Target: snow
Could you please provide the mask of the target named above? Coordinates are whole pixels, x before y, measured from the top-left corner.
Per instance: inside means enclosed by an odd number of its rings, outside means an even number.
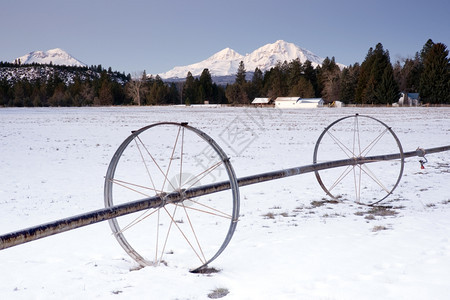
[[[245,67],[248,72],[253,72],[257,67],[263,72],[275,66],[279,62],[283,63],[285,61],[290,62],[298,57],[303,64],[307,60],[312,61],[312,66],[315,67],[323,62],[324,58],[318,56],[307,50],[301,48],[292,43],[289,43],[282,40],[279,40],[274,43],[265,45],[244,56],[229,48],[225,48],[203,61],[185,66],[178,66],[166,72],[158,75],[163,79],[174,78],[185,78],[188,72],[191,72],[193,76],[199,76],[206,67],[209,70],[212,76],[226,76],[235,75],[238,69],[240,61],[244,62]],[[338,64],[341,68],[345,65]]]
[[[65,51],[59,48],[54,48],[56,49],[52,49],[45,51],[34,51],[20,57],[16,58],[17,61],[20,60],[21,64],[33,64],[31,63],[45,64],[62,65],[83,67],[87,65],[78,60]]]
[[[324,202],[327,197],[316,181],[314,174],[305,174],[240,188],[241,196],[240,219],[235,233],[228,247],[210,266],[221,271],[213,274],[192,274],[183,263],[170,263],[166,266],[139,268],[114,239],[106,221],[0,251],[0,293],[4,299],[208,299],[207,295],[217,288],[226,288],[230,293],[223,299],[448,299],[448,283],[450,279],[450,155],[448,151],[429,155],[425,170],[420,169],[419,157],[406,159],[403,178],[394,193],[382,203],[392,214],[375,213],[371,208],[350,201]],[[325,127],[341,117],[358,113],[372,116],[391,126],[401,141],[405,151],[412,151],[418,147],[431,148],[450,144],[450,108],[328,108],[305,110],[276,110],[271,108],[194,107],[24,108],[0,108],[0,161],[2,180],[0,186],[0,234],[102,208],[104,176],[114,152],[131,131],[152,123],[165,121],[186,122],[210,135],[229,156],[238,177],[310,164],[316,140]],[[223,132],[233,127],[244,137],[238,142]]]

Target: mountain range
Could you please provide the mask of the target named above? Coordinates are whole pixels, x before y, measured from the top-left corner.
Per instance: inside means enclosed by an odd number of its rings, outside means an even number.
[[[311,62],[313,67],[321,65],[324,59],[311,52],[291,43],[281,40],[279,40],[274,43],[265,45],[255,50],[249,54],[242,55],[230,48],[226,48],[218,52],[206,59],[200,62],[184,66],[177,66],[167,72],[158,74],[164,81],[184,81],[189,71],[194,76],[200,76],[204,69],[208,69],[214,82],[224,84],[233,82],[241,61],[243,62],[247,73],[247,78],[251,80],[254,70],[258,67],[263,73],[276,65],[285,61],[290,62],[298,58],[302,64],[307,60]],[[17,58],[14,62],[20,61],[21,64],[30,64],[34,63],[85,67],[87,65],[60,48],[44,51],[34,51]],[[338,64],[342,69],[346,65]]]
[[[324,59],[307,50],[303,49],[296,45],[282,40],[279,40],[274,43],[265,45],[255,50],[249,54],[242,55],[230,48],[226,48],[216,53],[203,61],[185,66],[179,66],[175,67],[171,70],[164,73],[158,74],[161,78],[167,81],[176,80],[184,80],[188,72],[191,72],[194,77],[201,75],[202,71],[207,68],[213,78],[222,77],[234,77],[237,72],[240,62],[243,61],[247,73],[252,73],[257,67],[263,72],[275,66],[279,62],[283,63],[285,61],[290,62],[298,58],[302,64],[307,60],[311,61],[313,67],[321,65]],[[346,65],[338,64],[342,69]]]
[[[86,67],[87,65],[75,58],[65,51],[59,48],[55,48],[47,51],[34,51],[22,56],[15,59],[14,62],[19,62],[19,60],[21,64],[34,64],[32,63],[45,64],[62,65],[71,66]]]

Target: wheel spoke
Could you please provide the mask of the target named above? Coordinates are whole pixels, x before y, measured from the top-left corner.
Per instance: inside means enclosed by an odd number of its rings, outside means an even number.
[[[353,167],[353,176],[354,180],[355,196],[356,202],[360,202],[361,184],[361,171],[358,172],[357,168]],[[358,169],[360,169],[359,167]]]
[[[376,183],[387,193],[390,193],[389,189],[387,189],[381,181],[382,180],[378,179],[376,175],[369,169],[367,165],[366,166],[365,164],[360,166],[361,171],[365,173],[367,175]]]
[[[182,188],[181,183],[182,183],[183,165],[184,146],[184,139],[185,129],[183,126],[182,131],[181,144],[181,148],[180,153],[181,151],[180,158],[180,170],[179,175],[180,175],[179,179],[180,187],[179,186],[180,190]]]
[[[156,233],[155,252],[154,265],[159,265],[158,258],[159,241],[160,225],[160,215],[161,210],[159,209],[157,209],[158,214],[157,212],[156,225]],[[162,258],[161,259],[162,261]]]
[[[218,161],[218,162],[212,165],[207,169],[194,176],[185,182],[180,188],[184,188],[184,185],[187,185],[189,182],[190,184],[190,185],[184,189],[189,189],[196,185],[198,183],[205,177],[217,168],[223,164],[223,161]]]
[[[362,152],[360,152],[360,156],[367,156],[369,153],[374,147],[388,131],[387,127],[386,129],[377,136],[374,140],[370,142]]]
[[[174,155],[178,141],[180,135],[181,129],[181,127],[179,127],[178,130],[176,137],[175,142],[173,146],[171,155],[169,159],[169,163],[166,171],[164,175],[164,179],[162,188],[160,189],[164,191],[165,185],[167,181],[168,181],[171,186],[174,189],[172,190],[177,190],[173,185],[168,179],[168,174],[170,170],[173,160]],[[180,182],[181,184],[181,181]]]
[[[146,171],[147,174],[153,187],[153,190],[156,191],[156,188],[152,177],[150,172],[149,171],[147,164],[145,160],[142,152],[136,139],[134,139],[135,143],[140,155],[142,161],[145,167]]]
[[[340,175],[336,180],[330,187],[330,188],[327,190],[331,192],[350,172],[352,169],[352,168],[349,164],[346,168]]]
[[[201,257],[193,246],[189,239],[184,232],[177,223],[174,219],[172,215],[170,215],[170,214],[166,208],[164,206],[164,209],[168,215],[171,219],[171,224],[174,224],[179,231],[181,233],[185,240],[188,244],[195,254],[203,264],[207,261],[203,261]]]
[[[341,150],[346,154],[348,158],[352,158],[355,157],[354,151],[353,153],[352,150],[351,150],[342,142],[329,131],[326,132],[330,135],[330,136],[335,142],[336,146],[337,144]]]
[[[151,196],[149,195],[144,193],[132,187],[135,187],[149,190],[157,192],[155,193],[157,194],[162,192],[162,191],[152,188],[140,185],[125,181],[117,179],[108,179],[108,180],[116,185],[123,187],[127,189],[135,192],[144,196],[149,197]]]
[[[200,206],[202,206],[210,210],[210,211],[188,206],[183,205],[185,208],[197,211],[215,216],[216,216],[228,219],[232,219],[232,217],[231,215],[201,203],[197,201],[195,201],[191,199],[185,199],[192,202]],[[179,206],[181,204],[175,203],[174,204]]]
[[[173,215],[172,216],[164,206],[164,209],[169,217],[170,217],[170,224],[166,234],[162,250],[161,251],[160,257],[156,261],[158,265],[162,262],[162,258],[163,258],[168,239],[171,231],[172,225],[175,224],[176,226],[176,223],[174,219],[177,208],[177,206],[174,207]],[[159,226],[160,228],[159,221],[159,216],[158,218],[158,222],[157,226],[158,232],[159,233]],[[157,236],[157,242],[159,238],[159,234]],[[158,252],[158,247],[156,247],[156,252]],[[157,244],[158,246],[158,241]]]
[[[187,209],[186,211],[186,207],[183,202],[181,205],[183,206],[184,211],[189,223],[191,229],[196,241],[198,248],[199,249],[201,254],[203,258],[203,261],[206,262],[206,258],[204,254],[203,250],[201,246],[195,230],[190,218]]]
[[[149,213],[149,211],[152,209],[148,209],[146,210],[133,220],[130,222],[119,231],[114,233],[115,234],[122,233],[134,226],[138,224],[140,222],[154,214],[155,212],[159,212],[159,208],[155,210],[154,210]]]
[[[161,167],[160,166],[157,162],[153,155],[152,155],[148,149],[142,141],[139,136],[137,138],[140,142],[142,146],[143,146],[145,150],[152,160],[157,168],[163,176],[165,180],[167,179],[165,174]],[[172,186],[173,190],[176,190],[175,187]],[[170,182],[169,180],[169,184],[171,184]]]
[[[361,142],[359,126],[359,120],[358,116],[356,116],[354,121],[354,125],[353,142],[353,157],[355,157],[355,153],[357,153],[355,148],[358,146],[359,153],[361,153]]]

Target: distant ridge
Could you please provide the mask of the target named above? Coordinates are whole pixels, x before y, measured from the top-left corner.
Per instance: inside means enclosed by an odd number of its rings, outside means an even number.
[[[75,58],[65,51],[59,48],[55,48],[47,51],[34,51],[20,57],[16,58],[13,62],[19,62],[19,60],[21,64],[30,64],[34,63],[43,64],[64,65],[69,66],[76,66],[83,67],[87,66],[87,65]]]
[[[257,49],[251,53],[244,56],[229,48],[224,49],[204,60],[200,62],[185,66],[178,66],[169,71],[157,75],[166,80],[176,80],[185,79],[188,72],[191,72],[193,76],[199,76],[206,67],[208,69],[212,77],[216,77],[233,78],[237,71],[240,61],[243,61],[245,68],[248,73],[252,73],[257,67],[263,72],[275,67],[278,62],[289,62],[298,58],[302,64],[307,60],[311,61],[313,67],[321,65],[324,59],[307,50],[301,48],[292,43],[289,43],[282,40],[279,40],[274,43],[265,45]],[[346,66],[338,64],[342,68]]]

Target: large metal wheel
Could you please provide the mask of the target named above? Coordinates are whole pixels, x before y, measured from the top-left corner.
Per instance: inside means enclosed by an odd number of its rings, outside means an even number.
[[[221,254],[230,241],[237,225],[239,210],[239,189],[234,171],[228,158],[220,147],[205,133],[184,123],[168,123],[154,124],[133,132],[120,146],[111,160],[105,179],[104,199],[106,208],[152,196],[163,196],[172,192],[181,192],[199,186],[207,185],[219,181],[229,181],[231,189],[194,198],[184,198],[174,203],[167,203],[158,208],[139,212],[109,220],[110,226],[116,239],[129,255],[142,266],[171,265],[190,268],[192,272],[200,271]]]
[[[357,114],[339,119],[329,125],[322,133],[316,143],[313,158],[313,163],[350,159],[354,159],[355,163],[341,167],[328,169],[315,172],[316,177],[323,190],[331,197],[335,199],[346,199],[369,205],[378,203],[390,195],[397,186],[402,176],[404,165],[404,158],[401,143],[391,128],[382,122],[372,117]],[[398,154],[399,159],[391,160],[374,160],[363,163],[356,163],[356,161],[383,154]]]

